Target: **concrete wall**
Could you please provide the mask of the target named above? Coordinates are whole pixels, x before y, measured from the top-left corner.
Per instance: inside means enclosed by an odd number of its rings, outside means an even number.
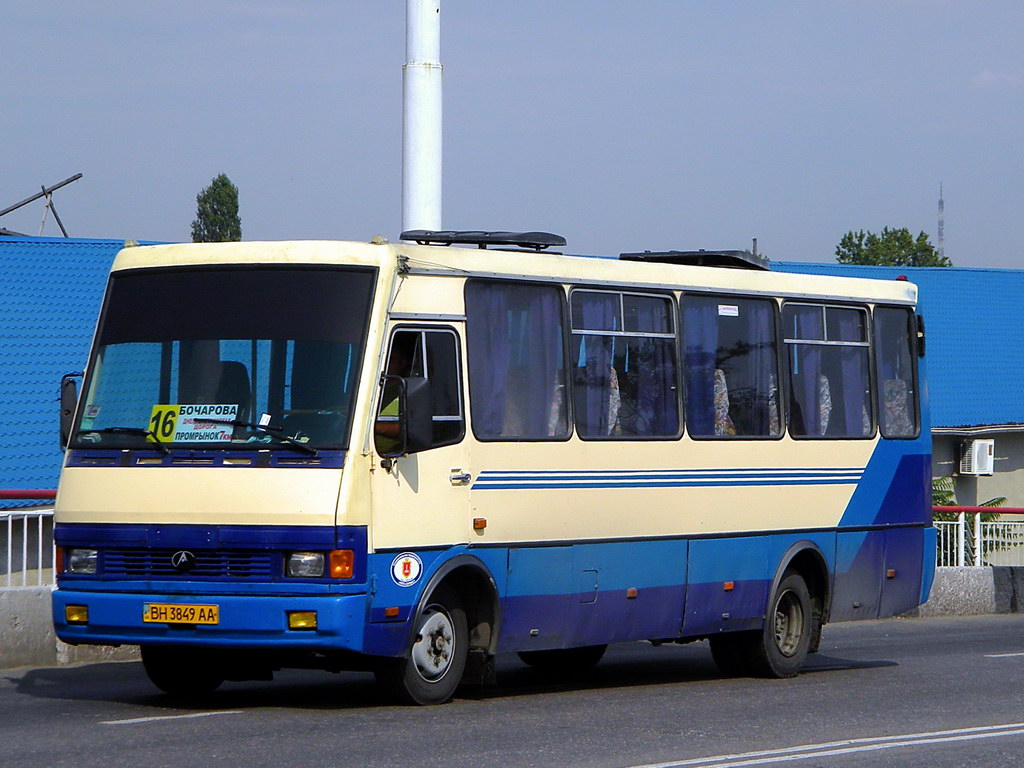
[[[51,598],[52,586],[0,589],[0,669],[24,666],[60,666],[80,662],[92,661],[125,660],[138,658],[137,647],[127,646],[118,649],[92,646],[69,646],[57,640],[53,628],[51,614]]]
[[[928,602],[905,615],[910,617],[953,616],[1024,612],[1024,567],[995,566],[997,567],[938,568]]]

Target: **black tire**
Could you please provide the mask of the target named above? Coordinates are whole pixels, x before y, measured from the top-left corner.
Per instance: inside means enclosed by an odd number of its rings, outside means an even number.
[[[607,644],[574,648],[531,651],[524,651],[517,654],[522,661],[529,666],[548,675],[564,677],[576,675],[587,671],[594,667],[601,659],[607,648]]]
[[[215,655],[208,651],[188,648],[142,645],[141,650],[143,665],[150,680],[157,688],[173,696],[185,698],[197,698],[210,694],[224,682],[224,676],[217,663]]]
[[[812,638],[812,608],[810,595],[804,579],[798,573],[790,571],[784,574],[770,601],[763,629],[749,660],[750,670],[758,676],[773,678],[788,678],[798,674],[806,659]]]
[[[455,591],[443,586],[434,591],[416,618],[416,628],[407,655],[402,658],[381,660],[375,668],[375,676],[394,698],[404,703],[424,705],[444,703],[452,697],[462,678],[468,655],[468,624],[462,603]]]
[[[744,676],[750,674],[750,660],[760,639],[760,632],[731,632],[712,636],[708,638],[713,660],[720,671],[726,676]]]

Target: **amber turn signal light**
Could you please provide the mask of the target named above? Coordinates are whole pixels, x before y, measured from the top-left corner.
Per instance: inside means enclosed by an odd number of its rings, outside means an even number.
[[[349,579],[353,577],[354,573],[354,561],[355,563],[354,550],[334,550],[330,552],[329,562],[330,564],[330,575],[332,578],[345,579]]]

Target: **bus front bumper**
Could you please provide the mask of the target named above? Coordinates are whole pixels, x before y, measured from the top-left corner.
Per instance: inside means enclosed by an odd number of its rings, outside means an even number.
[[[78,591],[57,589],[53,593],[53,617],[57,638],[68,644],[122,645],[146,643],[257,649],[332,650],[363,651],[365,628],[366,594],[290,596],[144,594]],[[215,612],[216,624],[195,624],[147,621],[143,617],[161,614],[181,619],[181,615],[197,615],[207,622]],[[289,628],[289,613],[304,613],[304,628]],[[315,613],[315,627],[308,627],[310,611]],[[202,614],[187,610],[194,607],[203,607]],[[153,605],[160,606],[159,611],[150,610]]]

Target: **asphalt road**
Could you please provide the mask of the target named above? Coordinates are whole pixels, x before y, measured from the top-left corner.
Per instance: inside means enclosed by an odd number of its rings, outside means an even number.
[[[811,657],[805,674],[783,681],[721,677],[704,643],[656,648],[640,643],[614,647],[591,675],[570,683],[553,683],[509,656],[498,661],[499,689],[434,708],[392,707],[379,699],[370,675],[358,673],[283,672],[271,683],[226,683],[203,708],[181,708],[151,687],[139,663],[108,663],[66,668],[0,670],[0,767],[9,768],[51,766],[273,766],[277,768],[400,766],[587,766],[618,768],[655,765],[694,768],[759,765],[834,766],[1024,766],[1024,615],[863,622],[827,626],[821,652]]]

